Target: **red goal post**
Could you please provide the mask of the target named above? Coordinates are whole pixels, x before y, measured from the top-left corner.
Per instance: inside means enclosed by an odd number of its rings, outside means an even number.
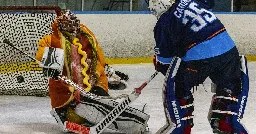
[[[42,96],[46,96],[48,93],[48,78],[43,77],[41,69],[38,65],[25,55],[16,50],[4,43],[2,43],[4,39],[7,39],[17,47],[34,57],[37,50],[38,40],[42,38],[43,36],[52,32],[51,28],[51,24],[53,23],[57,16],[61,15],[61,11],[60,7],[56,6],[0,6],[0,85],[1,83],[0,91],[0,95],[23,95]]]
[[[19,11],[23,12],[27,11],[25,12],[34,12],[36,13],[43,12],[41,13],[46,12],[50,12],[54,11],[58,17],[59,16],[61,15],[61,8],[58,6],[0,6],[0,10],[2,13],[2,11],[9,12],[7,11],[11,12],[15,12]]]

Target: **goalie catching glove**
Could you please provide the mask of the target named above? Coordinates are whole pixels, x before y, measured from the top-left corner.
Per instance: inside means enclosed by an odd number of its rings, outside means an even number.
[[[114,90],[122,90],[126,88],[127,86],[126,80],[127,82],[129,78],[128,75],[125,74],[119,71],[115,71],[112,67],[107,64],[106,64],[105,68],[105,72],[108,78],[108,83],[109,89]]]
[[[43,56],[41,62],[41,67],[43,68],[43,72],[44,76],[49,77],[51,77],[57,80],[59,75],[62,73],[64,62],[64,50],[63,50],[59,48],[45,47]]]

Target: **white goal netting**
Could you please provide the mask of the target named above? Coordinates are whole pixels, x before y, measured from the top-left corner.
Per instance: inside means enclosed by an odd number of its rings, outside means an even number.
[[[33,60],[7,44],[3,43],[3,39],[8,39],[11,43],[24,52],[34,57],[37,50],[38,40],[47,34],[51,33],[51,25],[57,16],[60,15],[60,7],[40,7],[8,6],[0,6],[0,85],[1,83],[0,91],[0,95],[23,95],[44,96],[48,94],[48,78],[43,77],[41,69]]]

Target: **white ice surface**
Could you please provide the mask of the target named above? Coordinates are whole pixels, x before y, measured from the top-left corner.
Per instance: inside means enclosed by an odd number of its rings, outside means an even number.
[[[49,113],[51,109],[49,97],[39,97],[17,96],[0,96],[0,134],[63,134],[63,133],[55,121],[55,119]],[[149,125],[150,133],[154,134],[159,128],[165,124],[165,120],[162,103],[162,95],[161,93],[163,84],[164,76],[159,73],[143,90],[141,96],[130,106],[141,106],[147,102],[146,111],[150,116],[148,124]],[[194,105],[195,105],[194,120],[195,125],[192,130],[192,134],[211,134],[212,132],[207,120],[207,116],[211,100],[212,95],[213,95],[210,91],[210,85],[211,81],[208,79],[204,82],[204,86],[200,85],[194,95],[195,100]],[[131,93],[132,89],[139,86],[148,79],[154,73],[154,69],[152,64],[133,64],[131,65],[112,65],[113,68],[129,75],[128,88],[124,90],[118,91],[111,90],[110,94],[114,96],[121,94],[127,94]],[[246,127],[250,134],[256,134],[256,110],[255,106],[256,102],[256,91],[255,86],[256,72],[254,69],[256,66],[256,62],[249,62],[250,90],[249,96],[246,109],[244,116],[243,123]]]

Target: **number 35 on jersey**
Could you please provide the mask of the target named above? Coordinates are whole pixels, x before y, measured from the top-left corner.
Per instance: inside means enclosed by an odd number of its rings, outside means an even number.
[[[190,29],[195,32],[197,32],[199,31],[215,20],[216,20],[216,16],[211,12],[203,8],[199,8],[197,3],[193,2],[190,3],[190,0],[183,0],[178,6],[175,11],[174,14],[177,18],[180,18],[183,24],[186,25],[187,23],[191,23]],[[187,4],[189,4],[188,8],[186,8],[187,6]]]

